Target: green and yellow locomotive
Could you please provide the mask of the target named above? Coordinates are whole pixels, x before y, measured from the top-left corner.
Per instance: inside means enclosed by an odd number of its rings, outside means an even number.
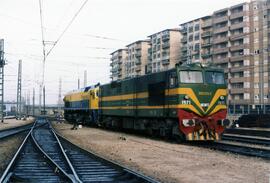
[[[188,64],[184,65],[178,65],[173,69],[157,73],[150,74],[120,81],[113,82],[99,86],[99,119],[96,123],[103,126],[120,129],[131,129],[145,131],[150,134],[157,134],[163,136],[173,136],[179,139],[188,140],[219,140],[221,134],[224,130],[224,126],[230,122],[226,119],[227,109],[226,101],[227,99],[227,91],[223,71],[213,66],[205,66],[201,64]]]

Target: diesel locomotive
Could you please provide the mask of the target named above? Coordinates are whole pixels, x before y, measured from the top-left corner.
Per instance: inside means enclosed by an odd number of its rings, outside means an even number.
[[[77,120],[81,122],[112,128],[121,129],[130,129],[144,131],[150,134],[163,136],[167,137],[172,136],[178,139],[185,140],[219,140],[222,133],[225,127],[230,122],[226,119],[227,109],[226,101],[227,99],[227,90],[223,70],[214,66],[196,63],[192,64],[178,65],[175,68],[165,71],[113,82],[106,84],[86,88],[82,91],[78,92],[74,92],[65,96],[64,100],[65,104],[65,117],[67,121]]]

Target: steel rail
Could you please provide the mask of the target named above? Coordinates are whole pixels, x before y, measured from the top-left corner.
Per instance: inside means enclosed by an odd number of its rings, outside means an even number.
[[[243,135],[256,136],[261,137],[270,138],[270,129],[262,129],[246,128],[228,128],[230,129],[226,129],[224,134],[234,134]]]
[[[71,179],[73,183],[74,181],[74,183],[78,181],[75,181],[73,177],[72,177],[64,170],[63,169],[63,168],[56,163],[55,160],[52,159],[46,152],[38,143],[33,133],[34,129],[35,130],[34,128],[31,132],[31,136],[35,144],[38,148],[46,157],[48,159],[52,162],[53,162],[56,167],[58,167],[59,171],[60,169],[62,173],[63,172],[68,178],[69,176],[70,181]]]
[[[91,167],[88,167],[88,174],[93,176],[93,180],[92,178],[91,181],[101,181],[105,176],[105,174],[102,178],[102,175],[99,180],[94,179],[95,177],[95,173],[100,169],[102,173],[102,168],[112,169],[112,173],[117,172],[121,174],[121,170],[123,175],[119,175],[118,176],[121,180],[123,182],[141,182],[158,183],[158,181],[154,180],[154,179],[137,172],[134,171],[124,166],[112,161],[98,155],[94,153],[77,146],[64,137],[62,136],[53,129],[55,133],[58,137],[63,147],[68,153],[69,158],[73,164],[78,163],[78,162],[72,160],[77,159],[72,157],[71,153],[72,151],[76,152],[76,156],[83,158],[83,156],[81,155],[87,156],[91,159],[92,163],[91,161],[92,167],[96,162],[96,164],[100,164],[101,167],[94,167],[97,168],[91,171]],[[78,174],[81,180],[84,181],[84,177],[77,171]],[[84,162],[87,168],[87,164],[89,164],[88,160],[86,158]],[[86,175],[82,172],[83,176],[88,176]],[[113,176],[108,178],[113,179]],[[117,180],[110,180],[113,181],[117,182]],[[81,167],[76,167],[79,168]],[[104,174],[106,173],[105,171]]]
[[[32,123],[28,124],[12,128],[5,129],[0,131],[0,139],[2,139],[18,134],[26,131],[31,129],[34,124],[35,123]]]
[[[230,141],[234,141],[239,142],[251,144],[256,144],[268,146],[270,145],[270,138],[257,137],[253,136],[240,135],[234,134],[225,134],[222,136],[222,140]]]
[[[82,182],[79,177],[76,171],[75,170],[75,169],[69,159],[66,153],[65,152],[65,151],[60,141],[55,132],[50,123],[49,124],[50,129],[54,136],[57,141],[62,153],[64,156],[74,176],[76,180],[80,183]]]
[[[65,181],[72,182],[72,179],[65,174],[66,173],[62,171],[60,167],[48,158],[47,157],[38,147],[35,143],[34,144],[30,142],[31,140],[34,142],[34,140],[32,137],[32,132],[35,127],[36,123],[37,125],[37,120],[25,138],[17,151],[8,165],[1,177],[0,180],[1,183],[3,182],[7,182],[11,181],[8,179],[12,178],[14,172],[11,172],[12,169],[15,169],[16,165],[18,162],[16,161],[21,161],[20,159],[20,155],[22,156],[21,154],[26,145],[29,145],[29,144],[26,143],[30,143],[30,145],[28,148],[30,147],[35,151],[34,149],[36,149],[36,151],[41,153],[43,155],[36,156],[39,158],[47,162],[49,164],[46,164],[42,163],[43,169],[45,165],[46,168],[57,177],[65,178],[64,179]],[[45,170],[41,169],[42,170],[46,172],[43,172],[48,174],[49,173]],[[30,171],[34,171],[36,170],[32,170]],[[30,182],[32,181],[30,180],[29,180]],[[43,175],[38,175],[41,176]],[[50,176],[45,176],[48,177]]]
[[[255,147],[243,146],[235,144],[218,142],[212,142],[214,143],[205,146],[206,148],[211,148],[217,150],[234,153],[242,155],[249,156],[257,157],[265,159],[270,160],[270,149],[261,148]],[[204,146],[200,146],[200,147],[204,147]]]

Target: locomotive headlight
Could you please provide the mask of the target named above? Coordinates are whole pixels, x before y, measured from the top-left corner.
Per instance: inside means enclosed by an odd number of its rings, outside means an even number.
[[[224,96],[220,96],[220,100],[224,100],[226,98]]]
[[[184,99],[188,100],[190,98],[188,97],[190,96],[186,95],[185,94]]]

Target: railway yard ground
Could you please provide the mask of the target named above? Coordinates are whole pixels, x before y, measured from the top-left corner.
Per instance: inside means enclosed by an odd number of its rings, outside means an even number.
[[[3,123],[0,122],[0,130],[2,130],[15,127],[25,125],[30,123],[33,122],[33,118],[29,117],[31,118],[26,119],[28,120],[23,120],[9,119],[5,119]]]
[[[222,152],[210,149],[164,141],[157,139],[153,139],[141,136],[94,128],[86,127],[76,130],[71,130],[72,125],[67,123],[59,123],[53,122],[54,129],[62,135],[75,144],[85,149],[95,153],[101,156],[114,161],[136,171],[142,172],[144,174],[152,177],[162,182],[182,182],[186,183],[205,182],[221,182],[219,183],[230,182],[238,183],[251,182],[268,183],[270,175],[270,160],[245,156]]]

